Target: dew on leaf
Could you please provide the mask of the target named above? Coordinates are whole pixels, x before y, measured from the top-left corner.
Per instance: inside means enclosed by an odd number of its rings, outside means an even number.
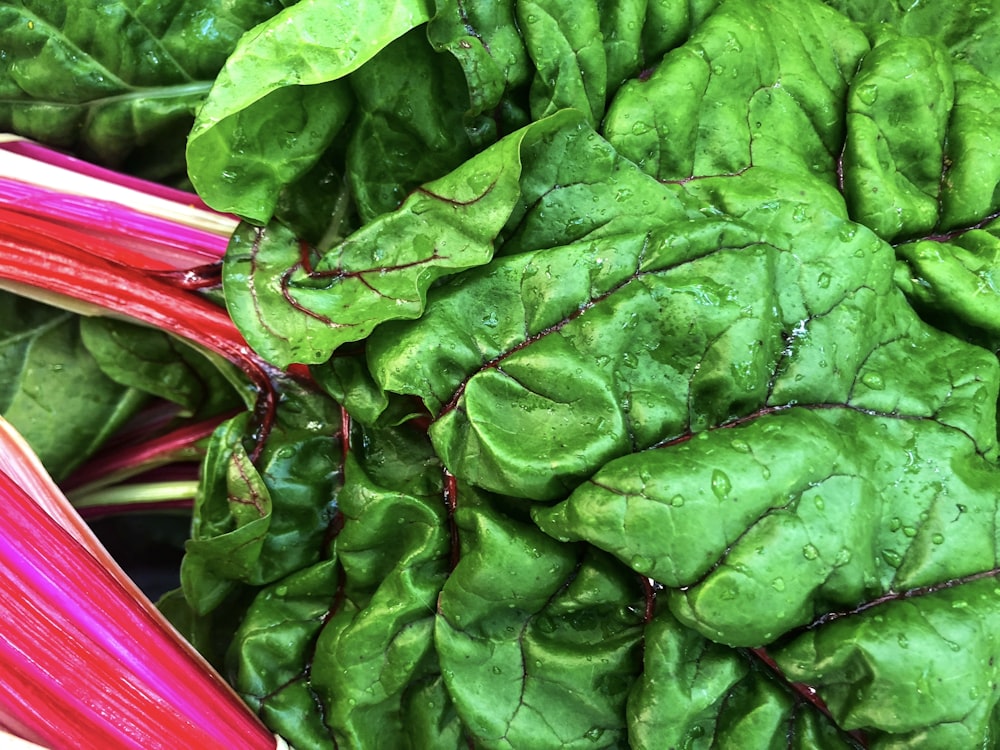
[[[731,488],[731,482],[727,474],[717,469],[712,472],[711,484],[712,490],[718,499],[723,500],[728,498]]]
[[[866,85],[859,86],[856,92],[858,99],[866,105],[870,105],[874,104],[878,97],[878,87],[874,84],[864,84]]]
[[[599,741],[603,735],[605,730],[599,727],[593,727],[584,733],[584,737],[589,740],[595,742]]]
[[[819,556],[819,551],[814,545],[810,543],[805,545],[802,549],[802,554],[805,559],[810,560],[816,560]]]
[[[651,559],[646,557],[637,555],[632,557],[629,562],[630,567],[631,567],[638,572],[648,572],[653,567],[653,563]]]
[[[882,551],[882,558],[890,567],[897,568],[902,564],[902,556],[894,550],[887,549]]]
[[[673,507],[679,507],[683,506],[685,501],[684,497],[678,494],[674,496],[670,499],[670,505]]]
[[[935,545],[939,545],[943,543],[945,539],[943,535],[939,533],[937,533],[932,536],[932,541]]]
[[[776,577],[778,578],[773,579],[771,583],[773,589],[780,592],[785,590],[786,585],[784,579],[780,577]]]
[[[861,382],[869,388],[873,390],[883,390],[885,387],[885,383],[881,374],[874,372],[868,372],[861,378]]]

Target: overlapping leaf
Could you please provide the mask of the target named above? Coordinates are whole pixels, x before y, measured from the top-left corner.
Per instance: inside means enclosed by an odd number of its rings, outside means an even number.
[[[361,67],[387,44],[428,19],[431,10],[423,0],[403,2],[368,2],[361,6],[345,6],[314,0],[301,0],[243,38],[215,82],[213,93],[199,113],[188,142],[187,155],[193,183],[208,203],[219,210],[233,212],[261,224],[270,219],[282,188],[306,172],[345,123],[353,102],[343,77]]]
[[[318,561],[332,520],[340,472],[340,434],[336,428],[338,411],[329,399],[289,383],[275,424],[270,430],[260,456],[253,462],[249,454],[250,415],[243,414],[222,424],[213,437],[204,464],[192,531],[181,570],[181,580],[186,600],[196,614],[205,616],[244,586],[263,586]]]
[[[365,497],[372,529],[341,532],[346,572],[359,539],[380,584],[355,572],[337,584],[354,597],[317,637],[331,672],[309,676],[328,702],[349,694],[372,720],[362,728],[340,704],[328,710],[334,737],[360,747],[387,741],[403,716],[449,746],[466,738],[483,747],[973,747],[996,740],[997,405],[1000,365],[984,344],[996,346],[995,219],[1000,166],[991,147],[999,100],[984,43],[944,5],[942,28],[930,32],[923,10],[906,13],[875,3],[849,4],[855,16],[888,14],[898,25],[861,25],[819,2],[727,2],[586,5],[572,28],[562,2],[527,2],[493,9],[442,3],[428,36],[467,76],[466,123],[495,107],[492,124],[548,115],[501,139],[330,249],[302,247],[276,224],[238,236],[228,259],[227,301],[253,346],[278,363],[330,361],[318,375],[368,428],[365,452],[386,440],[386,456],[401,456],[387,425],[411,416],[404,399],[416,395],[430,414],[430,445],[452,476],[435,511],[432,488],[413,493],[374,476],[341,493],[349,504]],[[427,535],[402,538],[378,507],[428,511],[451,536],[434,538],[435,580],[411,576],[408,554],[424,551]],[[517,19],[518,41],[500,32],[508,17]],[[375,664],[348,663],[347,644]],[[388,613],[381,597],[391,589],[399,607]],[[396,541],[377,553],[377,534]]]
[[[3,103],[0,107],[0,128],[64,147],[70,147],[106,163],[141,170],[145,161],[158,162],[153,172],[164,177],[184,168],[180,149],[196,110],[241,34],[281,9],[280,0],[245,0],[209,3],[180,0],[158,3],[88,1],[84,2],[7,2],[0,4],[0,76]]]
[[[54,477],[63,479],[141,408],[149,396],[142,390],[114,382],[102,369],[81,337],[79,318],[65,311],[5,293],[0,299],[0,413],[24,435]]]

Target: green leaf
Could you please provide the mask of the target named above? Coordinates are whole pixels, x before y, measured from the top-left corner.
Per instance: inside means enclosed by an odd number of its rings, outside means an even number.
[[[957,4],[943,0],[924,0],[914,3],[902,3],[897,0],[824,0],[828,4],[876,33],[887,25],[904,35],[936,39],[944,44],[955,59],[966,60],[995,81],[1000,83],[1000,15],[992,2],[977,2],[970,4]]]
[[[863,33],[844,18],[818,4],[776,0],[765,3],[730,0],[707,18],[683,45],[669,52],[650,75],[625,82],[615,95],[604,122],[604,134],[617,149],[649,173],[661,179],[682,181],[727,175],[732,183],[754,182],[757,193],[791,197],[799,179],[832,185],[843,136],[843,101],[850,77],[869,46]]]
[[[775,651],[775,657],[791,680],[801,680],[817,687],[839,724],[845,727],[876,727],[880,730],[871,743],[870,748],[933,747],[971,747],[991,744],[996,736],[998,660],[1000,648],[996,638],[997,606],[996,568],[981,575],[948,582],[941,586],[891,595],[875,606],[828,621]]]
[[[803,750],[827,750],[860,746],[839,731],[815,706],[793,691],[758,658],[751,654],[715,644],[677,622],[668,612],[659,612],[644,630],[644,668],[629,697],[630,746],[636,750],[651,750],[667,747],[683,747],[692,750],[778,746]],[[769,737],[774,738],[772,744],[762,740]]]
[[[0,62],[0,128],[66,148],[73,148],[101,162],[126,167],[149,158],[183,171],[179,148],[164,148],[166,141],[179,147],[215,77],[243,32],[280,10],[282,4],[274,0],[250,0],[199,2],[180,0],[159,3],[111,2],[100,0],[64,2],[32,2],[4,3],[0,10],[0,47],[5,53]]]
[[[424,497],[408,491],[393,491],[373,484],[351,458],[346,465],[346,481],[339,500],[345,523],[333,546],[345,576],[340,606],[331,614],[315,647],[312,684],[324,703],[324,715],[338,742],[351,747],[416,747],[409,742],[407,727],[400,721],[404,699],[413,683],[438,673],[432,647],[434,625],[433,610],[448,569],[449,540],[440,493]]]
[[[308,171],[344,124],[353,103],[343,78],[363,65],[389,43],[427,20],[431,12],[424,0],[366,2],[361,5],[344,5],[316,0],[301,0],[244,36],[215,81],[210,95],[200,110],[187,144],[187,160],[191,178],[200,195],[217,210],[233,212],[257,224],[265,224],[272,216],[281,189]]]
[[[261,590],[250,605],[231,642],[229,653],[234,685],[242,697],[276,733],[295,738],[296,748],[306,750],[330,747],[332,742],[330,732],[316,706],[319,699],[310,683],[312,660],[317,638],[336,596],[339,577],[335,560],[326,560],[305,568]]]
[[[197,614],[204,615],[219,606],[225,597],[244,585],[259,586],[268,584],[317,561],[322,551],[332,516],[340,474],[340,434],[333,425],[339,425],[339,411],[324,395],[297,389],[290,381],[284,386],[285,397],[259,457],[252,462],[244,443],[249,431],[249,414],[243,414],[222,424],[209,442],[194,512],[192,532],[181,568],[183,592]]]
[[[187,344],[164,333],[121,321],[105,318],[81,318],[80,323],[82,341],[103,371],[116,382],[172,401],[183,407],[188,414],[210,415],[240,405],[228,378],[218,369],[229,365],[213,362]]]
[[[523,40],[516,26],[514,3],[510,1],[478,0],[463,2],[456,0],[440,0],[437,4],[436,13],[427,26],[427,38],[435,49],[448,52],[456,58],[465,74],[470,102],[468,115],[475,122],[483,122],[477,117],[484,114],[488,115],[501,106],[505,98],[529,80],[531,71]]]
[[[537,120],[564,108],[574,108],[584,113],[589,124],[596,125],[604,110],[607,87],[607,62],[602,41],[601,20],[596,2],[581,3],[564,0],[527,0],[516,4],[517,20],[529,55],[535,67],[530,96],[532,117]]]
[[[467,499],[457,513],[463,541],[461,558],[441,592],[435,642],[444,679],[460,716],[478,745],[487,748],[584,748],[621,746],[626,736],[624,710],[628,690],[637,672],[641,619],[636,615],[638,579],[603,555],[556,543],[528,525],[516,523],[484,505],[470,502],[472,494],[461,490],[458,495]]]
[[[27,440],[54,478],[64,478],[139,410],[148,397],[142,390],[117,383],[108,377],[86,347],[80,332],[80,319],[73,314],[27,299],[5,293],[0,295],[0,412]]]
[[[434,52],[427,42],[425,29],[415,29],[393,42],[351,76],[351,86],[357,101],[357,110],[346,161],[354,199],[362,220],[367,221],[396,208],[414,188],[449,172],[475,153],[464,115],[469,106],[465,79],[458,64],[447,65],[450,59]],[[481,147],[495,139],[480,133],[476,139]]]
[[[382,320],[420,316],[428,287],[441,276],[486,263],[492,255],[494,239],[514,211],[521,196],[521,144],[531,144],[577,119],[569,112],[532,125],[503,140],[468,161],[447,176],[422,186],[397,210],[366,225],[320,257],[311,259],[292,234],[278,224],[260,230],[245,225],[234,234],[224,262],[224,284],[229,311],[253,348],[276,365],[324,362],[340,344],[363,339]]]
[[[899,245],[896,250],[900,263],[896,273],[897,282],[912,301],[940,327],[960,334],[994,350],[1000,347],[1000,289],[995,281],[1000,264],[1000,239],[996,235],[997,227],[991,226],[990,230],[973,230],[939,240],[925,240]]]
[[[950,64],[944,50],[930,40],[895,37],[879,41],[866,57],[852,83],[848,104],[848,134],[843,157],[844,186],[852,215],[887,239],[929,232],[937,223],[943,156],[943,143],[954,98],[954,83]]]
[[[907,413],[936,417],[970,432],[985,450],[994,450],[993,426],[955,392],[957,384],[975,394],[981,386],[954,373],[945,352],[969,350],[924,328],[892,290],[891,249],[856,226],[821,212],[811,215],[799,204],[747,216],[767,231],[725,220],[677,223],[647,234],[626,235],[503,258],[457,284],[436,290],[421,321],[384,327],[369,341],[369,357],[376,380],[388,391],[419,394],[437,419],[430,431],[444,462],[457,476],[492,490],[541,499],[559,498],[611,458],[744,416],[761,407],[795,403],[841,403],[889,412],[900,408],[899,392],[907,392]],[[901,366],[915,356],[929,357],[919,376]],[[866,319],[865,338],[845,340],[844,331],[857,330],[859,315]],[[810,227],[808,243],[791,239],[799,228]],[[968,361],[990,372],[984,353]],[[899,391],[885,384],[891,373],[900,378]]]
[[[843,727],[882,733],[956,737],[983,736],[996,703],[988,671],[978,672],[972,688],[944,701],[936,691],[951,693],[959,662],[947,651],[964,651],[970,673],[995,660],[997,646],[989,626],[950,625],[955,611],[974,601],[983,617],[994,617],[996,541],[992,529],[996,512],[997,467],[979,454],[966,434],[930,421],[838,408],[797,407],[761,415],[738,426],[706,432],[679,444],[629,456],[608,464],[561,505],[534,513],[543,529],[563,540],[586,539],[669,587],[669,606],[682,622],[716,642],[744,646],[763,646],[808,625],[779,660],[784,668],[792,664],[790,677],[818,688]],[[907,693],[916,679],[921,687],[912,706],[887,697]],[[940,661],[914,661],[907,650],[911,637],[915,653],[940,654]],[[887,628],[883,620],[898,614],[905,621]],[[871,667],[859,672],[856,661],[868,659]]]

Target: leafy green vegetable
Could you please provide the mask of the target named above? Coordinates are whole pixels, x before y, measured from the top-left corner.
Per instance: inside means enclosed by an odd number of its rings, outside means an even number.
[[[101,368],[81,336],[81,320],[70,313],[3,292],[0,296],[0,338],[2,344],[0,364],[0,413],[25,436],[55,479],[63,479],[141,408],[148,396],[141,390],[114,382]]]
[[[200,111],[185,151],[192,180],[212,206],[241,214],[222,269],[226,308],[251,347],[276,367],[274,423],[243,413],[219,428],[208,451],[179,593],[163,603],[194,641],[226,665],[237,691],[296,747],[964,748],[993,746],[998,738],[998,473],[1000,160],[995,144],[1000,104],[996,5],[793,0],[370,3],[360,6],[301,0],[242,37]],[[147,369],[126,365],[114,379],[150,390]],[[185,378],[176,399],[195,410],[200,392]],[[129,350],[162,352],[163,341],[135,342]],[[12,340],[2,361],[22,362]]]
[[[177,0],[155,4],[98,0],[68,3],[25,1],[0,3],[0,99],[0,128],[74,150],[105,163],[167,178],[184,169],[178,149],[214,79],[242,33],[281,10],[281,0],[215,0],[209,3]]]
[[[423,0],[367,2],[359,6],[346,6],[317,0],[301,0],[242,38],[214,84],[212,95],[200,110],[188,144],[188,161],[197,167],[191,173],[196,188],[215,209],[234,212],[261,223],[268,221],[275,207],[277,189],[303,174],[343,125],[353,101],[340,79],[359,68],[390,42],[429,18],[429,9]]]

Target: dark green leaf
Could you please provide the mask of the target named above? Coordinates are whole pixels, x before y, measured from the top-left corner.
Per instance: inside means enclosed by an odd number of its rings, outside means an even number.
[[[427,20],[431,11],[424,0],[366,2],[359,5],[344,5],[316,0],[302,0],[243,37],[214,84],[211,94],[199,112],[188,142],[187,157],[192,180],[202,197],[217,210],[233,212],[260,225],[271,219],[281,189],[309,170],[343,125],[353,103],[343,80],[396,38]]]
[[[106,375],[85,345],[80,333],[80,319],[73,314],[3,292],[0,296],[0,412],[27,440],[48,470],[57,479],[64,478],[139,410],[148,397],[143,391],[114,382]]]
[[[447,57],[433,51],[427,42],[425,29],[415,29],[389,45],[351,76],[351,84],[357,103],[353,132],[347,152],[347,167],[357,208],[363,221],[367,221],[396,208],[413,189],[452,170],[476,152],[465,125],[465,114],[469,107],[466,82],[460,67]],[[476,139],[482,147],[493,140],[482,134]]]
[[[335,561],[327,560],[303,569],[261,590],[253,601],[232,640],[229,655],[236,689],[272,729],[284,736],[293,737],[299,750],[318,750],[332,746],[331,734],[316,706],[319,699],[311,685],[312,665],[317,638],[336,599],[339,578]]]
[[[163,149],[164,139],[178,144],[193,122],[194,111],[207,94],[214,78],[243,32],[282,9],[278,0],[215,0],[208,2],[181,0],[153,3],[89,0],[66,2],[26,2],[4,3],[0,10],[0,95],[0,128],[64,147],[72,147],[107,164],[122,165],[151,156],[183,171],[179,148]]]
[[[459,715],[478,745],[487,748],[600,748],[621,746],[626,736],[624,709],[628,690],[637,673],[641,620],[638,614],[638,579],[603,555],[578,547],[559,545],[530,526],[511,521],[486,506],[470,502],[471,493],[460,491],[459,496],[468,499],[457,511],[463,541],[461,559],[441,593],[435,643],[445,681]]]
[[[630,747],[640,750],[667,748],[737,750],[750,747],[777,747],[799,750],[831,750],[858,746],[834,727],[814,706],[795,694],[772,673],[762,661],[749,653],[720,646],[679,624],[669,613],[662,612],[646,627],[644,635],[644,669],[629,698]]]
[[[211,361],[187,344],[164,333],[117,320],[94,317],[80,320],[82,341],[103,371],[116,382],[169,400],[181,406],[190,414],[208,415],[239,406],[239,398],[219,368],[230,367],[227,363]]]
[[[428,287],[441,276],[486,263],[492,255],[493,240],[510,217],[520,199],[521,149],[577,119],[567,112],[523,129],[468,161],[446,177],[421,187],[398,210],[369,223],[319,258],[311,259],[292,234],[278,224],[261,230],[245,226],[234,234],[223,269],[228,309],[251,345],[265,358],[283,367],[292,362],[323,363],[340,344],[362,339],[381,321],[420,316]]]
[[[213,435],[204,464],[192,529],[181,571],[184,593],[197,614],[207,614],[242,584],[258,586],[268,584],[316,561],[321,554],[332,518],[340,472],[339,410],[328,399],[286,383],[285,398],[259,458],[252,463],[243,444],[249,430],[247,413],[226,422]]]

